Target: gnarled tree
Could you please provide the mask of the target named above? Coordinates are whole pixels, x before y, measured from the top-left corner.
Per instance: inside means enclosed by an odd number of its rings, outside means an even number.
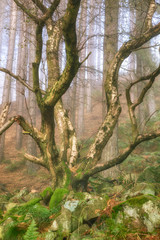
[[[144,76],[132,83],[126,90],[126,95],[133,134],[132,141],[127,148],[121,151],[117,157],[110,159],[107,163],[99,164],[103,149],[111,137],[121,112],[121,108],[118,89],[118,74],[122,63],[132,52],[138,49],[154,37],[160,34],[160,23],[151,27],[151,19],[153,15],[153,5],[155,5],[155,1],[151,0],[145,20],[145,30],[138,36],[124,43],[116,54],[108,67],[104,84],[105,93],[107,101],[107,113],[103,122],[98,131],[96,136],[85,157],[82,158],[78,152],[78,147],[76,135],[66,111],[63,107],[62,97],[69,87],[73,79],[77,73],[81,65],[87,58],[93,56],[86,56],[80,63],[79,58],[79,51],[77,48],[76,23],[77,15],[81,4],[81,0],[68,0],[64,12],[57,14],[59,5],[64,2],[60,0],[49,1],[49,7],[43,4],[41,0],[13,0],[17,5],[36,25],[36,34],[35,59],[32,64],[33,82],[33,88],[20,76],[14,74],[6,68],[0,68],[0,70],[8,74],[13,77],[35,94],[41,115],[41,126],[40,131],[31,125],[21,116],[15,116],[9,119],[0,129],[0,135],[5,131],[15,122],[21,126],[25,134],[29,134],[33,138],[40,150],[40,154],[39,158],[28,154],[24,154],[27,159],[44,167],[50,172],[53,182],[53,187],[65,187],[69,186],[76,190],[85,189],[89,178],[95,174],[110,168],[123,162],[128,156],[140,143],[160,136],[160,130],[144,134],[139,132],[135,111],[137,106],[142,103],[146,93],[153,83],[160,72],[160,66],[148,75]],[[46,52],[48,69],[48,89],[45,91],[40,88],[39,73],[39,68],[42,57],[43,38],[42,34],[44,26],[46,27],[48,36]],[[62,36],[65,42],[66,60],[63,72],[60,75],[58,54],[59,50],[59,44]],[[130,95],[131,87],[141,81],[146,82],[146,86],[142,89],[138,99],[132,102]],[[59,129],[60,139],[60,149],[58,149],[55,140],[55,127],[54,118]],[[34,4],[36,11],[33,11],[33,5],[30,9],[30,3]]]

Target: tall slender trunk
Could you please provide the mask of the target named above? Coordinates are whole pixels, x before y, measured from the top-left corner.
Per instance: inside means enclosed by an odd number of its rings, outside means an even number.
[[[26,36],[26,21],[25,17],[21,14],[20,16],[21,20],[20,34],[19,41],[18,57],[17,66],[17,75],[21,76],[24,80],[26,75],[27,69],[27,55]],[[24,107],[25,93],[25,89],[23,85],[21,83],[17,82],[16,83],[16,95],[17,113],[22,116],[23,116],[24,112]],[[23,138],[22,129],[18,124],[16,127],[16,147],[17,149],[21,149],[22,148]]]
[[[82,68],[81,68],[78,75],[78,86],[79,90],[78,99],[78,109],[77,128],[77,136],[80,138],[82,138],[84,134],[84,115],[85,97],[85,81],[86,77],[85,74],[85,70]],[[82,6],[80,15],[79,26],[79,40],[80,38],[83,43],[86,41],[86,28],[87,10],[87,0],[84,0]],[[86,46],[83,46],[83,48],[80,55],[80,59],[82,60],[85,58],[86,54]],[[86,62],[81,66],[85,67],[86,63]]]
[[[5,13],[6,1],[0,1],[0,56],[2,53],[2,48],[3,34],[3,28],[5,17]]]
[[[91,56],[88,58],[87,62],[87,66],[90,68],[87,74],[87,78],[86,95],[86,108],[87,112],[91,112],[92,110],[92,89],[93,79],[97,78],[94,72],[94,68],[96,64],[95,59],[96,61],[95,50],[95,38],[94,36],[95,32],[94,9],[94,1],[92,0],[89,3],[89,21],[88,19],[89,25],[88,23],[89,27],[88,34],[90,39],[88,42],[87,50],[89,54],[89,52],[91,52]]]
[[[106,0],[105,3],[105,26],[104,47],[104,52],[103,73],[103,84],[106,78],[106,74],[109,67],[109,65],[113,59],[117,51],[118,45],[118,22],[119,4],[119,0],[111,1],[113,0]],[[109,141],[105,147],[102,154],[101,161],[102,162],[104,163],[108,161],[112,158],[117,156],[118,152],[118,127],[116,126],[113,132],[113,134]],[[103,118],[104,120],[107,110],[106,106],[107,106],[105,97],[104,88],[103,86],[103,108],[102,112],[103,114]],[[116,174],[116,172],[115,168],[105,172],[101,173],[104,177],[117,175]]]
[[[8,49],[7,64],[6,68],[11,71],[12,69],[14,52],[15,40],[16,33],[17,15],[17,7],[15,3],[13,2],[12,1],[11,9],[10,26],[10,28],[9,42]],[[11,82],[11,77],[7,74],[5,76],[5,80],[3,89],[3,93],[2,104],[4,105],[10,101]],[[4,158],[5,142],[5,134],[3,134],[1,138],[0,147],[0,161]]]
[[[29,54],[29,85],[32,86],[33,86],[32,66],[33,61],[34,63],[35,55],[35,44],[36,46],[35,39],[35,31],[36,27],[34,23],[30,24],[28,26],[30,32],[29,37],[29,50],[28,48]],[[35,95],[33,92],[29,91],[28,101],[29,119],[30,124],[34,127],[36,126],[36,100]],[[36,142],[29,136],[28,135],[27,142],[27,153],[33,156],[37,156],[37,149]],[[27,164],[27,169],[29,173],[32,173],[36,171],[38,167],[39,166],[31,162],[27,161],[26,166]]]
[[[147,11],[150,3],[150,0],[136,0],[137,7],[136,10],[136,27],[135,32],[137,36],[139,35],[146,30],[144,24],[147,15]],[[148,115],[146,106],[146,97],[145,100],[139,105],[138,110],[138,118],[139,130],[141,134],[144,130],[146,119],[147,115]],[[141,76],[146,74],[144,71],[145,65],[145,61],[142,56],[143,52],[142,50],[140,54],[140,52],[136,52],[136,66],[137,64],[136,71],[136,75],[137,79]],[[144,86],[144,83],[141,83],[137,84],[137,93],[139,97],[139,95]]]

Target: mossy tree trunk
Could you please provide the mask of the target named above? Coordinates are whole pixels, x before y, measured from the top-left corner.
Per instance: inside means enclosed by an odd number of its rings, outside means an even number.
[[[144,134],[137,133],[135,137],[128,147],[122,151],[115,158],[111,158],[107,163],[99,163],[104,147],[110,139],[116,126],[119,117],[121,112],[121,107],[119,99],[118,86],[118,75],[121,64],[132,52],[140,47],[152,38],[160,33],[160,23],[153,27],[148,27],[146,31],[139,36],[123,44],[109,65],[104,83],[105,94],[107,101],[107,113],[104,120],[97,133],[85,157],[82,159],[77,146],[77,139],[68,115],[63,106],[62,97],[69,87],[78,70],[85,59],[81,63],[79,60],[77,45],[76,26],[76,20],[80,5],[81,0],[68,0],[67,6],[64,15],[53,22],[52,18],[61,0],[55,0],[48,9],[40,0],[32,0],[38,9],[38,12],[35,16],[29,9],[25,2],[23,4],[17,0],[14,0],[19,7],[36,23],[36,28],[35,59],[32,64],[33,82],[33,88],[29,85],[21,77],[14,74],[10,71],[4,68],[0,68],[0,70],[9,74],[35,94],[38,106],[41,113],[41,129],[39,130],[30,124],[21,116],[16,116],[9,119],[0,129],[0,134],[7,130],[16,121],[23,129],[24,134],[28,134],[34,139],[40,150],[40,154],[39,158],[25,153],[26,159],[45,167],[51,174],[53,184],[53,188],[62,187],[71,187],[77,190],[85,190],[87,185],[88,179],[95,174],[117,165],[124,161],[129,155],[140,143],[160,136],[160,130]],[[130,85],[126,90],[126,96],[128,103],[128,110],[130,114],[131,125],[134,125],[136,107],[142,102],[147,91],[152,85],[156,77],[160,72],[160,66],[154,71],[148,75],[139,79]],[[39,73],[39,68],[42,57],[42,52],[43,42],[42,33],[45,25],[48,35],[48,39],[46,52],[48,69],[48,89],[45,91],[40,88]],[[132,103],[130,94],[130,90],[135,84],[148,79],[147,85],[141,92],[140,97],[136,103]],[[63,71],[60,75],[58,57],[59,45],[62,35],[65,42],[66,56],[66,63]],[[55,119],[59,130],[60,140],[60,146],[59,149],[55,141],[55,123]]]

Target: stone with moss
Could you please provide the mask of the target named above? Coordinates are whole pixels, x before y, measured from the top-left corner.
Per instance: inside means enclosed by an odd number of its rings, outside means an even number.
[[[71,234],[69,233],[73,230],[76,230],[74,229],[76,228],[72,229],[72,226],[73,228],[71,219],[72,217],[72,213],[67,209],[62,207],[61,212],[61,213],[53,222],[50,228],[50,231],[55,232],[61,231],[61,233],[66,234]],[[77,225],[76,226],[77,228]]]
[[[51,187],[50,186],[46,188],[45,188],[41,194],[39,195],[42,197],[43,201],[46,205],[48,204],[50,200],[52,195],[53,195],[53,191]]]
[[[23,199],[27,202],[33,199],[37,198],[41,198],[40,194],[36,191],[35,192],[31,192],[25,196],[24,197]]]
[[[29,193],[28,189],[24,187],[23,189],[22,189],[11,198],[10,197],[10,202],[23,203],[24,201],[24,197],[29,194]]]
[[[90,230],[90,227],[86,224],[84,224],[80,226],[74,231],[73,231],[70,237],[70,240],[81,240],[83,236],[83,234],[84,236],[86,232]]]
[[[141,182],[143,183],[138,183],[133,187],[123,194],[123,198],[124,200],[134,197],[142,195],[153,195],[155,196],[159,194],[160,190],[160,184],[158,183],[149,183]]]
[[[101,210],[103,210],[106,206],[107,202],[106,199],[101,197],[92,195],[92,197],[84,201],[80,202],[73,213],[73,218],[77,218],[78,215],[78,220],[81,224],[85,221],[90,221],[91,219],[95,219],[99,217],[100,215]]]
[[[146,195],[142,195],[142,196],[135,197],[127,200],[120,204],[114,207],[113,210],[112,216],[115,220],[116,218],[117,223],[122,223],[128,227],[130,229],[140,229],[146,229],[146,232],[152,232],[158,228],[160,227],[160,198],[155,196]]]
[[[60,204],[62,200],[66,198],[66,197],[69,192],[69,190],[65,188],[57,188],[54,192],[51,198],[49,203],[49,207],[50,209],[55,208]]]
[[[57,233],[53,232],[47,232],[45,235],[45,240],[52,240],[57,239]]]

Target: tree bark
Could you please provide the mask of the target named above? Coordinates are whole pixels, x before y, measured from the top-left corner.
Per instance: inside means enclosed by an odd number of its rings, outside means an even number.
[[[103,87],[105,81],[107,72],[110,64],[114,57],[117,51],[118,45],[118,20],[119,4],[119,0],[114,1],[108,0],[105,3],[105,27],[104,48],[104,53],[103,74]],[[113,134],[109,141],[103,150],[102,157],[100,162],[104,163],[108,161],[112,158],[117,156],[118,154],[118,125],[116,125],[115,130],[114,128]],[[108,177],[114,177],[117,175],[117,171],[116,167],[108,171],[104,171],[101,176]],[[102,109],[103,115],[103,119],[105,119],[105,116],[107,111],[107,107],[104,89],[104,86],[102,90],[103,92],[103,105]]]
[[[15,38],[16,31],[17,17],[17,7],[15,3],[13,2],[12,1],[11,9],[10,26],[10,28],[9,42],[8,49],[7,64],[6,68],[11,71],[12,69],[14,52]],[[11,102],[10,101],[11,82],[11,77],[7,74],[6,73],[5,78],[3,90],[3,95],[2,102],[3,106],[7,103]],[[0,160],[1,162],[3,158],[4,160],[5,140],[5,134],[3,134],[1,138],[0,145]]]

